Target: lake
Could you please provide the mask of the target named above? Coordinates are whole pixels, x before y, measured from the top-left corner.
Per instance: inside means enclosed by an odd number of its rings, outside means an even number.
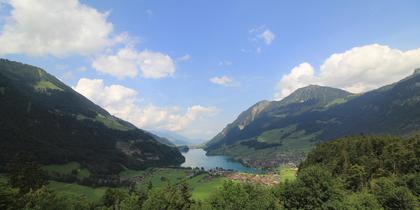
[[[181,154],[185,157],[185,162],[180,166],[185,167],[190,167],[194,168],[197,167],[201,168],[202,167],[206,170],[213,169],[217,167],[225,169],[231,169],[236,171],[252,173],[261,173],[261,170],[255,168],[247,167],[238,162],[231,160],[230,157],[221,155],[211,156],[207,156],[205,151],[202,149],[190,149],[189,151]]]

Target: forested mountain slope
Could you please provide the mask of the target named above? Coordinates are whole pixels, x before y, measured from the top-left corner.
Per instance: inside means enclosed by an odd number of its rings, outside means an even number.
[[[71,161],[75,161],[80,163],[92,172],[101,174],[116,173],[125,168],[143,168],[149,166],[174,165],[182,163],[184,159],[177,149],[160,143],[150,134],[125,121],[111,115],[105,110],[90,101],[42,69],[32,66],[1,59],[0,64],[0,164],[1,168],[19,152],[29,153],[43,164],[64,163]]]
[[[207,143],[206,150],[211,154],[227,154],[252,165],[263,166],[275,165],[280,162],[299,161],[308,150],[318,143],[347,135],[372,134],[379,134],[408,135],[420,130],[420,75],[418,69],[414,74],[396,83],[359,95],[355,95],[338,89],[313,85],[299,89],[281,101],[262,101],[241,114],[236,121],[229,125],[220,133]]]

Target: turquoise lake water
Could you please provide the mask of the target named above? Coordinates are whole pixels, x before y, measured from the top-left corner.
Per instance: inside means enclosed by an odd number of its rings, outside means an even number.
[[[246,167],[240,163],[233,161],[227,156],[218,155],[216,156],[207,156],[206,153],[203,149],[191,149],[187,152],[182,154],[185,158],[185,162],[180,166],[185,167],[200,167],[198,168],[204,167],[205,170],[213,169],[217,167],[225,169],[230,169],[241,172],[256,173],[261,173],[261,171],[255,168]]]

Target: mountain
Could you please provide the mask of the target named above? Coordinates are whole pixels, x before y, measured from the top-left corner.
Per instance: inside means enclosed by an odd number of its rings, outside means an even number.
[[[172,147],[176,147],[177,146],[168,139],[164,137],[161,137],[150,132],[144,131],[146,132],[159,142],[168,146]]]
[[[416,70],[414,74],[396,83],[362,94],[356,95],[339,89],[312,85],[297,90],[287,97],[280,101],[263,101],[258,103],[239,115],[235,121],[227,126],[217,135],[206,144],[205,148],[209,154],[220,154],[229,155],[250,165],[257,166],[274,166],[287,162],[298,162],[304,157],[306,152],[316,144],[336,138],[349,135],[376,134],[409,135],[419,130],[420,126],[420,70]]]
[[[19,152],[31,153],[42,164],[57,164],[75,161],[81,164],[93,173],[100,174],[114,174],[126,168],[139,169],[151,166],[176,165],[182,163],[184,159],[177,149],[158,142],[155,137],[129,123],[111,115],[105,110],[95,104],[40,68],[16,62],[0,59],[0,169]]]
[[[185,145],[189,145],[193,144],[194,140],[188,138],[177,133],[165,130],[160,130],[158,131],[154,131],[152,132],[164,138],[165,138],[177,146]]]

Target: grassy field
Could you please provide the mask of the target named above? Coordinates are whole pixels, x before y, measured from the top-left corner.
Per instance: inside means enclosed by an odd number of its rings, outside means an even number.
[[[70,162],[66,164],[56,164],[43,166],[42,169],[46,171],[48,173],[52,173],[54,172],[60,174],[68,174],[72,173],[72,171],[76,170],[77,172],[77,176],[80,178],[84,178],[89,177],[90,173],[87,169],[83,169],[79,163],[75,162]]]
[[[50,82],[50,81],[43,80],[38,82],[34,85],[34,88],[39,91],[55,90],[62,91],[63,91],[63,89]]]
[[[127,169],[127,170],[120,172],[120,177],[125,178],[132,178],[138,176],[143,176],[146,172],[146,170],[143,170],[139,171]]]
[[[226,178],[222,177],[209,177],[208,174],[202,174],[191,177],[191,170],[187,169],[157,168],[154,169],[138,171],[131,170],[127,170],[120,173],[121,178],[131,178],[148,175],[141,181],[137,183],[136,187],[139,189],[146,188],[149,182],[151,182],[154,188],[160,188],[165,187],[169,184],[176,184],[185,179],[192,189],[192,197],[197,200],[206,200],[217,188],[221,187]],[[102,197],[108,187],[100,187],[96,188],[79,185],[75,183],[66,183],[54,181],[49,181],[48,188],[60,194],[71,194],[84,195],[89,200],[95,203],[100,203]],[[73,169],[80,169],[80,165],[74,162],[63,165],[50,165],[42,167],[49,172],[70,173]],[[7,179],[4,174],[0,174],[0,183],[6,183]],[[129,190],[125,188],[118,188],[124,190]],[[89,174],[84,174],[85,176]]]
[[[200,200],[204,200],[208,198],[212,193],[213,192],[217,190],[217,188],[221,187],[226,178],[222,177],[218,177],[212,178],[208,180],[206,177],[208,175],[200,175],[188,180],[188,182],[192,189],[192,195],[193,199]]]
[[[100,203],[101,199],[105,192],[107,188],[105,187],[94,188],[80,185],[73,183],[65,183],[53,181],[50,181],[48,187],[58,193],[66,194],[71,193],[79,195],[85,195],[88,199],[89,200],[95,203]]]
[[[73,183],[65,183],[53,181],[49,181],[48,188],[58,193],[59,194],[70,194],[83,195],[87,197],[87,199],[95,203],[100,203],[101,199],[107,188],[105,187],[94,188],[85,186],[83,186]],[[7,183],[7,179],[5,175],[4,174],[0,174],[0,183]]]
[[[180,182],[185,179],[189,185],[192,189],[192,195],[194,199],[201,200],[208,198],[216,189],[222,185],[225,178],[221,177],[209,178],[207,174],[203,174],[193,177],[189,178],[191,170],[184,169],[158,168],[157,168],[152,171],[139,171],[127,170],[120,173],[120,177],[131,178],[138,176],[143,176],[149,173],[153,174],[150,176],[146,176],[143,181],[137,183],[137,189],[145,189],[150,181],[155,188],[161,188],[167,186],[167,184],[176,184]]]
[[[285,182],[287,180],[292,181],[296,179],[296,175],[297,171],[296,169],[289,166],[284,165],[284,166],[279,167],[278,172],[280,175],[280,180],[281,182]]]
[[[152,183],[153,187],[158,187],[156,188],[165,187],[168,183],[170,184],[174,184],[178,183],[188,176],[188,170],[182,169],[159,168],[158,168],[154,169],[151,176],[146,176],[144,180],[140,182],[137,183],[136,187],[140,189],[144,189],[148,184],[150,182]],[[131,170],[131,175],[136,173],[132,171]],[[137,173],[142,174],[142,171],[137,172]],[[143,172],[143,174],[145,173],[147,172]]]

